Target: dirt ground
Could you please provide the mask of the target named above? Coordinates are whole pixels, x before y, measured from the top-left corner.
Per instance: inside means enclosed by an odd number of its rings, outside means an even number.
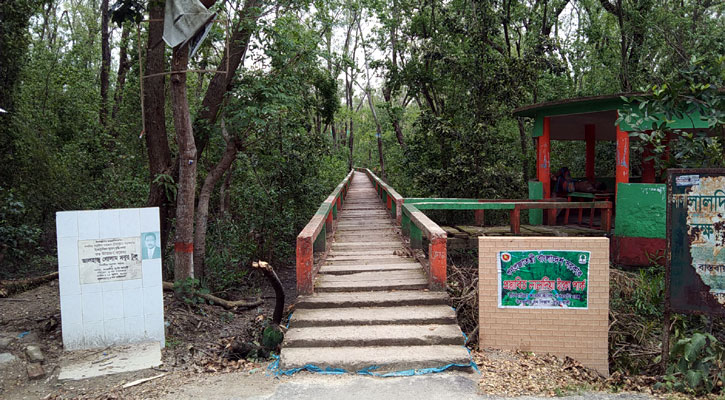
[[[77,398],[148,398],[162,395],[166,387],[173,388],[197,375],[233,372],[255,374],[263,370],[269,362],[264,354],[255,354],[255,342],[259,341],[262,330],[272,315],[275,303],[275,292],[261,275],[249,274],[252,286],[236,293],[227,294],[232,300],[259,295],[264,301],[262,305],[246,310],[227,310],[218,306],[206,304],[187,304],[175,298],[172,292],[164,292],[164,306],[166,329],[166,346],[162,351],[162,367],[155,369],[112,375],[78,381],[59,381],[57,377],[63,352],[58,282],[54,281],[8,298],[0,298],[0,338],[10,338],[10,344],[4,349],[0,348],[0,353],[10,353],[16,357],[16,361],[0,364],[0,399]],[[46,376],[33,380],[29,379],[28,370],[29,361],[25,351],[27,345],[38,345],[46,360],[41,364]],[[285,287],[286,305],[293,304],[296,297],[294,269],[280,267],[277,272]],[[137,388],[121,389],[122,385],[143,378],[156,376],[166,374],[149,384],[141,385]],[[248,352],[251,347],[253,351],[240,360],[238,351]],[[158,394],[144,392],[150,388],[158,388]]]

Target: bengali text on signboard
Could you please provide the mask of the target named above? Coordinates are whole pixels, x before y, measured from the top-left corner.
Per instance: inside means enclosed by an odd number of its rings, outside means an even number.
[[[588,278],[591,253],[587,251],[565,250],[526,250],[522,251],[502,251],[497,254],[499,289],[499,308],[571,308],[584,309],[588,308]]]
[[[127,238],[116,238],[93,240],[82,240],[78,241],[80,276],[80,283],[84,284],[137,279],[142,278],[140,237],[129,237]]]

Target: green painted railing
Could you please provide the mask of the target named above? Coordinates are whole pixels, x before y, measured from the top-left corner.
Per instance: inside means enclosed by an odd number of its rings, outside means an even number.
[[[296,246],[296,265],[297,287],[298,294],[310,294],[313,292],[314,268],[314,252],[324,252],[326,249],[326,238],[328,231],[331,232],[333,228],[333,220],[338,218],[348,191],[353,171],[351,170],[344,180],[343,180],[320,206],[313,217],[298,236]]]

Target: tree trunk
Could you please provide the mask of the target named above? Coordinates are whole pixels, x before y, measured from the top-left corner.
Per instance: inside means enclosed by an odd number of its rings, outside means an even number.
[[[230,188],[234,170],[232,166],[229,170],[220,188],[220,214],[222,218],[229,218],[230,214],[230,195],[229,188]]]
[[[368,93],[368,104],[371,110],[372,115],[376,126],[376,133],[377,143],[379,155],[379,161],[381,176],[382,179],[386,179],[384,158],[382,140],[382,132],[373,101],[372,91],[368,85],[367,91]]]
[[[226,137],[226,147],[223,155],[221,159],[212,169],[208,174],[205,179],[199,194],[198,203],[196,213],[196,226],[194,232],[194,276],[199,279],[205,277],[205,250],[210,198],[213,191],[218,181],[223,177],[225,172],[230,168],[236,158],[238,151],[238,144],[236,138],[232,137]]]
[[[99,114],[99,120],[101,125],[105,128],[107,124],[108,104],[107,100],[108,98],[109,80],[111,57],[110,51],[109,24],[109,0],[101,0],[101,33],[102,39],[101,43],[102,59],[100,76],[101,82],[100,92],[101,98],[101,102]]]
[[[354,139],[354,125],[352,113],[353,106],[352,101],[352,89],[350,83],[350,89],[348,95],[348,107],[351,113],[349,120],[348,140],[349,152],[349,166],[348,170],[352,170],[354,162],[353,161]]]
[[[145,128],[144,133],[149,163],[150,189],[147,204],[151,207],[159,207],[162,251],[167,246],[170,228],[170,221],[173,216],[173,199],[168,199],[163,184],[153,182],[160,174],[171,175],[173,167],[166,129],[165,104],[165,77],[161,75],[144,79],[143,97],[144,101],[143,115]],[[150,21],[146,47],[145,74],[152,75],[164,72],[165,64],[165,49],[162,41],[164,10],[164,1],[154,2],[149,12]]]
[[[394,112],[393,108],[393,104],[391,94],[391,90],[388,88],[384,88],[383,92],[384,98],[387,104],[390,111],[390,118],[392,122],[393,128],[398,142],[403,149],[406,149],[407,147],[404,141],[403,133],[398,119]]]
[[[174,280],[179,281],[194,276],[193,264],[194,252],[193,246],[194,226],[194,207],[197,167],[196,148],[192,128],[187,97],[186,78],[188,62],[188,45],[184,45],[173,48],[172,63],[171,90],[174,123],[179,153],[179,177],[177,197],[176,227],[175,246],[174,250],[175,258]]]
[[[130,68],[130,62],[128,59],[128,51],[129,31],[128,27],[125,23],[122,29],[119,53],[119,63],[116,86],[114,92],[114,105],[112,109],[111,120],[115,122],[123,97],[123,90],[125,85],[126,75]],[[116,129],[111,129],[115,137],[117,133]]]
[[[229,71],[225,74],[215,74],[209,84],[198,115],[194,121],[195,139],[198,146],[198,154],[200,160],[209,140],[209,129],[217,120],[225,95],[231,87],[231,83],[236,71],[244,58],[251,38],[256,26],[256,22],[260,16],[261,10],[261,0],[245,0],[244,8],[240,13],[240,22],[238,28],[231,36],[228,55],[225,49],[218,67],[219,70],[226,70],[228,65]]]
[[[338,148],[338,141],[336,129],[336,125],[333,120],[333,122],[331,125],[331,132],[332,136],[333,144],[334,149],[337,150]]]

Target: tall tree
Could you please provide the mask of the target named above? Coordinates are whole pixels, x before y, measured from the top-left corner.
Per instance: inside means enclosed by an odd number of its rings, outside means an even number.
[[[107,123],[108,109],[108,97],[111,61],[109,22],[109,13],[110,13],[108,0],[101,0],[101,59],[102,57],[100,76],[100,98],[99,119],[101,126],[106,127]]]
[[[176,210],[176,223],[174,247],[174,280],[179,281],[194,276],[193,261],[194,211],[195,213],[194,203],[196,191],[197,161],[197,152],[193,134],[186,87],[189,52],[187,44],[177,46],[173,49],[172,60],[171,90],[174,124],[179,152],[178,158],[179,174]]]
[[[143,96],[143,104],[142,115],[144,129],[142,133],[145,138],[149,165],[150,187],[147,205],[160,208],[160,218],[162,242],[162,248],[167,247],[170,224],[173,217],[175,199],[168,196],[174,192],[167,190],[170,185],[175,187],[177,174],[174,170],[166,129],[165,92],[166,77],[163,73],[165,69],[165,46],[163,42],[163,25],[165,1],[154,1],[149,4],[149,17],[145,65],[143,71],[146,76],[142,78]]]

